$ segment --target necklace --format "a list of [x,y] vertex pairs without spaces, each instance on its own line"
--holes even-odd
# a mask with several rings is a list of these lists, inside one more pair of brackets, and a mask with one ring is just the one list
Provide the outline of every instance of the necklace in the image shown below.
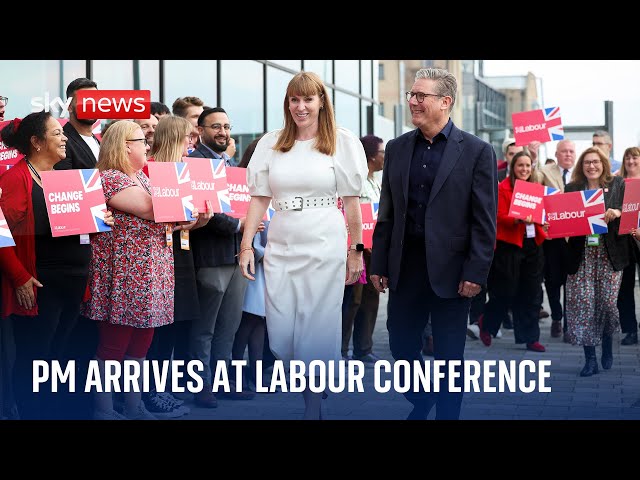
[[33,173],[40,183],[42,183],[41,177],[40,175],[30,162],[29,160],[25,158],[27,164],[32,173]]

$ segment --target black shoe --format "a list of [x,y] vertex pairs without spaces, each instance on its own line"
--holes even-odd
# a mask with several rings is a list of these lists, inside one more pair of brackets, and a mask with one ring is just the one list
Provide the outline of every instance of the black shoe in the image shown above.
[[591,346],[584,346],[585,357],[586,361],[584,366],[580,373],[580,377],[586,377],[591,376],[598,373],[598,366],[595,351],[595,347]]
[[637,332],[632,332],[634,333],[627,333],[626,335],[621,342],[621,345],[633,345],[638,344],[638,336]]
[[604,335],[602,341],[602,351],[601,362],[602,368],[606,370],[611,369],[613,363],[612,348],[612,336]]

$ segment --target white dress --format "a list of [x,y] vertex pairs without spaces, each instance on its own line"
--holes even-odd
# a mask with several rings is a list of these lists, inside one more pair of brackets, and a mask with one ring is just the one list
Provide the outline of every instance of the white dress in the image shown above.
[[[337,207],[278,211],[272,216],[264,259],[266,320],[270,347],[275,356],[285,362],[295,359],[307,362],[314,360],[341,360],[342,319],[341,310],[346,272],[347,238],[344,216]],[[346,129],[338,128],[335,157],[325,155],[312,148],[315,140],[297,141],[288,153],[277,152],[272,149],[281,130],[268,133],[259,141],[247,169],[247,180],[250,195],[271,197],[275,200],[290,199],[294,197],[359,196],[368,173],[366,157],[360,140]]]

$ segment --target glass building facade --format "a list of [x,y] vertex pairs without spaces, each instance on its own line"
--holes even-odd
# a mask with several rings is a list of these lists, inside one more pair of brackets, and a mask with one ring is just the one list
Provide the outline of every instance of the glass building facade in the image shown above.
[[23,117],[31,112],[33,97],[66,99],[65,90],[69,82],[78,77],[88,77],[97,82],[99,89],[147,89],[151,91],[151,100],[164,102],[170,109],[177,97],[194,96],[201,98],[207,107],[221,106],[228,112],[232,126],[231,136],[236,139],[237,151],[234,161],[238,162],[248,144],[262,133],[283,127],[284,122],[284,94],[288,83],[294,74],[302,70],[315,72],[323,79],[332,97],[337,123],[359,136],[374,132],[374,111],[377,115],[378,93],[377,76],[378,60],[0,60],[2,83],[0,94],[9,97],[4,119]]

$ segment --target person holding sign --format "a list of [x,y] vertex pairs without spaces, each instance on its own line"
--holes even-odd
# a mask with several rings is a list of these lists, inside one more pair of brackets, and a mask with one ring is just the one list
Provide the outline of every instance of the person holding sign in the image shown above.
[[[4,192],[0,203],[17,246],[0,249],[0,254],[8,267],[3,272],[0,290],[2,302],[1,317],[12,317],[16,348],[16,362],[14,372],[14,389],[20,417],[24,419],[54,418],[62,409],[54,401],[60,398],[32,393],[32,360],[37,359],[64,359],[68,353],[70,334],[76,324],[81,302],[86,289],[91,246],[81,243],[78,235],[53,238],[41,179],[41,172],[49,171],[66,156],[67,138],[60,123],[48,112],[29,113],[23,120],[16,118],[0,132],[4,142],[26,156],[0,177],[0,187]],[[113,224],[113,219],[106,215],[105,222]]]
[[[270,347],[277,358],[284,361],[301,360],[308,366],[313,360],[340,361],[341,333],[341,307],[345,284],[355,283],[361,276],[363,269],[362,223],[359,196],[367,176],[367,161],[362,144],[352,132],[336,126],[330,94],[318,75],[311,72],[300,72],[289,81],[284,98],[285,125],[283,129],[269,132],[259,141],[246,173],[251,198],[238,261],[244,277],[254,281],[255,260],[252,242],[272,198],[276,213],[272,219],[264,259],[266,291],[266,318]],[[308,386],[303,392],[305,406],[304,419],[321,419],[322,393],[314,392]],[[346,252],[347,236],[344,217],[337,207],[337,196],[343,199],[352,245]]]
[[[189,241],[189,231],[206,224],[211,217],[211,213],[198,215],[198,220],[174,226],[172,239],[175,277],[174,302],[174,322],[155,329],[154,336],[147,357],[150,360],[166,361],[175,360],[189,361],[189,334],[193,321],[199,317],[199,305],[193,256]],[[187,119],[177,116],[166,116],[159,121],[154,131],[154,142],[149,154],[148,162],[181,162],[188,154],[192,125]],[[170,395],[153,390],[143,393],[143,400],[148,410],[157,416],[167,418],[174,418],[187,413],[187,408],[182,406]],[[181,378],[182,383],[186,383],[187,379]]]
[[[103,136],[97,167],[100,171],[107,206],[114,213],[115,225],[111,231],[91,238],[92,252],[89,274],[90,299],[81,306],[85,317],[98,321],[99,341],[96,357],[99,365],[100,378],[104,381],[105,360],[121,361],[126,358],[140,362],[140,368],[150,346],[155,328],[172,323],[174,319],[174,269],[173,252],[166,235],[167,225],[155,222],[149,180],[141,171],[146,161],[146,153],[149,148],[140,126],[131,121],[121,120],[113,124]],[[124,418],[133,419],[156,419],[146,409],[141,401],[141,392],[125,392]],[[123,419],[123,416],[114,411],[111,393],[95,392],[95,419]]]
[[604,219],[608,227],[608,233],[570,237],[568,243],[566,294],[566,313],[569,339],[572,344],[583,346],[586,363],[579,376],[590,376],[598,372],[595,347],[602,342],[602,352],[601,363],[603,369],[610,369],[613,363],[612,348],[612,334],[619,330],[619,313],[617,307],[617,299],[622,277],[622,270],[629,264],[629,238],[618,235],[619,221],[624,196],[625,182],[621,176],[612,176],[608,157],[597,147],[589,147],[580,156],[572,175],[570,183],[566,185],[564,192],[573,192],[587,190],[604,189],[605,214]]
[[527,350],[544,353],[545,347],[539,343],[540,330],[539,325],[539,298],[541,294],[544,260],[542,244],[546,238],[548,223],[544,225],[534,224],[531,220],[531,214],[526,220],[514,219],[508,215],[513,196],[516,179],[534,183],[532,161],[528,153],[521,151],[513,156],[508,176],[498,186],[497,240],[487,285],[489,297],[480,326],[480,338],[485,345],[491,345],[491,336],[496,335],[504,319],[508,318],[508,309],[512,310],[515,342],[519,344],[525,343]]
[[[634,297],[636,273],[637,266],[640,264],[640,253],[637,242],[633,241],[630,235],[630,261],[628,266],[624,268],[622,278],[617,304],[620,316],[621,331],[627,335],[621,340],[621,345],[634,345],[638,343],[638,325],[635,310],[636,306]],[[623,157],[623,162],[620,168],[619,175],[626,179],[640,180],[640,147],[630,147],[625,150]]]

